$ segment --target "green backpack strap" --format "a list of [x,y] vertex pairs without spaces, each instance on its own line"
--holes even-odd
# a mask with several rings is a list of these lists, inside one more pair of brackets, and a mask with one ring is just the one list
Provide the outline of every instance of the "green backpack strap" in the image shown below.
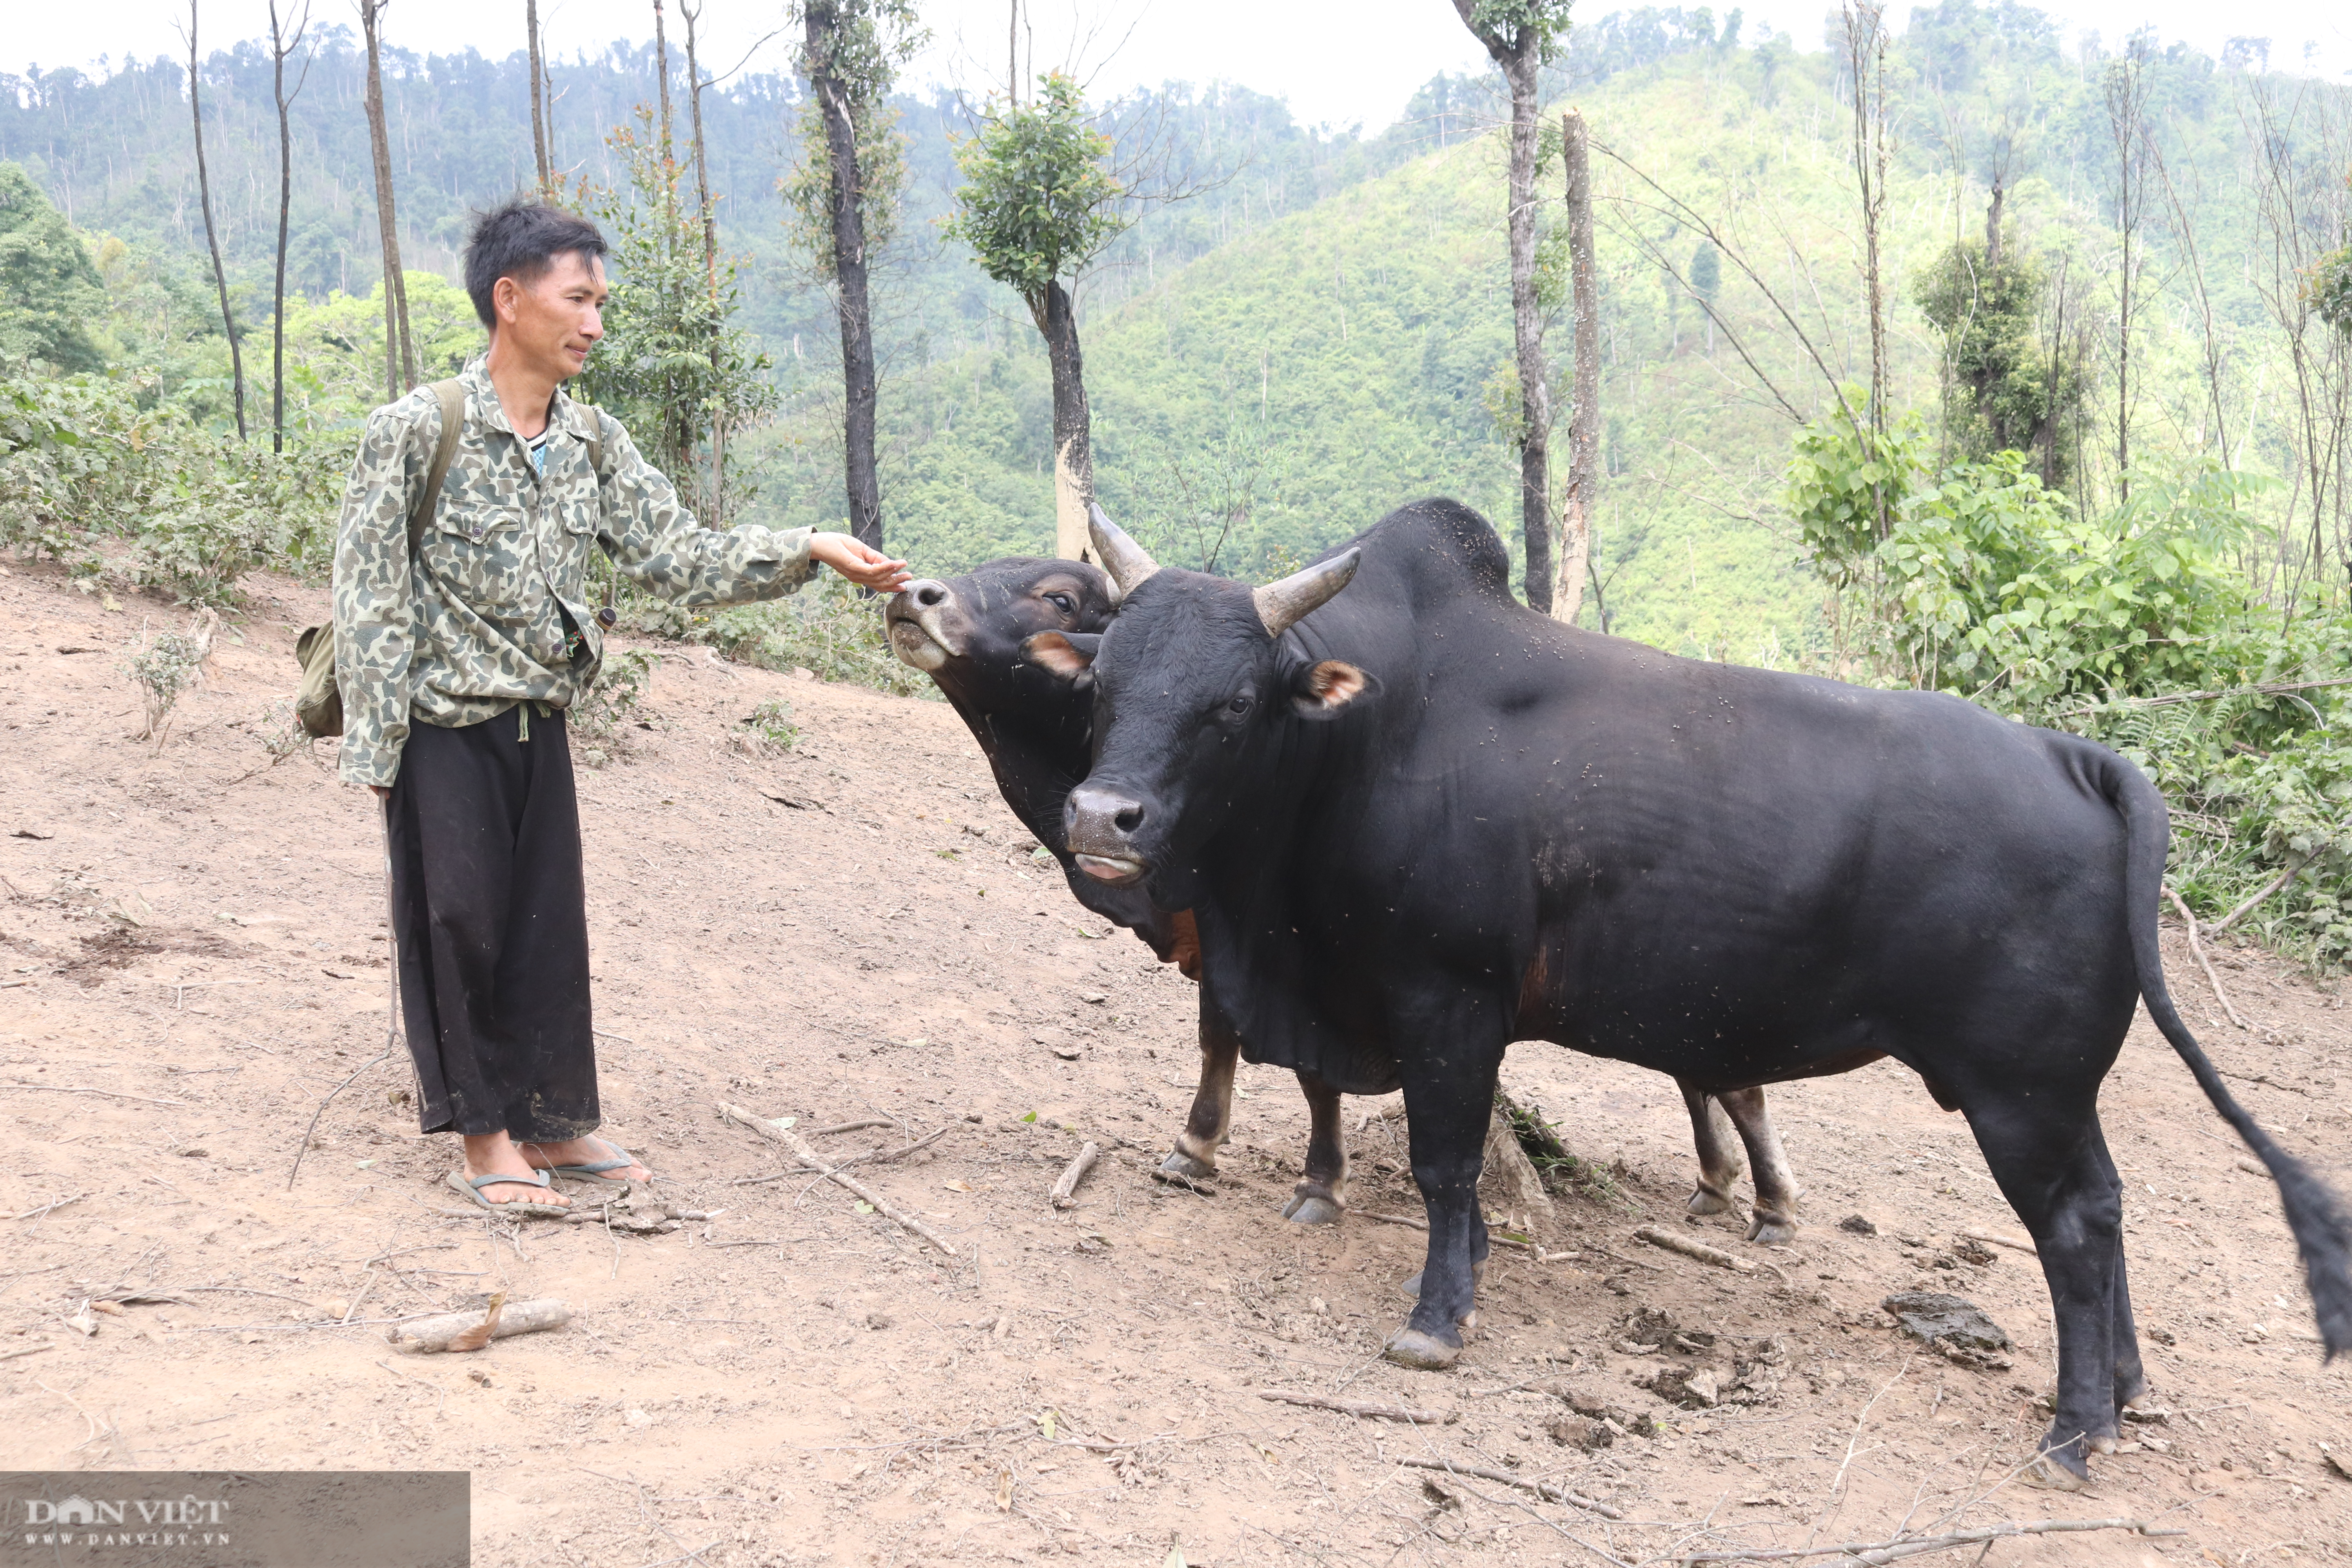
[[465,406],[464,388],[461,381],[454,378],[433,383],[431,389],[438,401],[441,417],[439,434],[424,489],[408,519],[408,539],[412,565],[436,507],[462,432]]

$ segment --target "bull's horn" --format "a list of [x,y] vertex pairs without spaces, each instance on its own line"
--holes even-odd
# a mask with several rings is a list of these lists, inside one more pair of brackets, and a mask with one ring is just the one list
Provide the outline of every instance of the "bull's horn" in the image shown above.
[[1099,505],[1089,501],[1088,529],[1095,552],[1112,580],[1119,599],[1124,599],[1160,568],[1156,562],[1105,513]]
[[1254,598],[1258,616],[1271,637],[1279,637],[1296,623],[1334,597],[1350,581],[1360,561],[1360,549],[1351,548],[1342,554],[1254,590]]

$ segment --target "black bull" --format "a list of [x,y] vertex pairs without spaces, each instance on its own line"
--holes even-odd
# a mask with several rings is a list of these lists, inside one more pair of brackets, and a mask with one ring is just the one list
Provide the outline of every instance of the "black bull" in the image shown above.
[[[1062,865],[1072,891],[1083,905],[1133,931],[1190,978],[1198,979],[1196,936],[1189,912],[1157,910],[1139,889],[1114,887],[1078,870],[1064,842],[1064,804],[1092,762],[1091,695],[1038,665],[1023,649],[1028,638],[1050,630],[1089,648],[1110,618],[1117,598],[1109,578],[1093,564],[1017,556],[989,563],[959,578],[911,582],[886,605],[887,637],[900,659],[929,675],[981,744],[1005,802]],[[1759,1089],[1712,1096],[1684,1085],[1701,1169],[1688,1207],[1703,1215],[1727,1210],[1742,1164],[1723,1134],[1727,1111],[1754,1165],[1756,1195],[1748,1239],[1779,1242],[1794,1235],[1798,1189]],[[1161,1169],[1193,1179],[1215,1174],[1218,1152],[1230,1135],[1234,1073],[1243,1045],[1221,1012],[1204,1000],[1198,1016],[1202,1066],[1193,1102]],[[1282,1213],[1300,1224],[1335,1224],[1343,1217],[1349,1163],[1340,1132],[1340,1093],[1312,1072],[1297,1074],[1311,1116],[1311,1132],[1300,1180]]]
[[1963,1111],[1998,1185],[2039,1246],[2060,1342],[2054,1421],[2042,1441],[2043,1479],[2079,1485],[2086,1450],[2113,1445],[2121,1407],[2145,1392],[2121,1247],[2120,1184],[2095,1105],[2139,1001],[2279,1185],[2329,1355],[2352,1344],[2347,1222],[2332,1194],[2237,1106],[2167,995],[2156,915],[2169,831],[2162,797],[2125,759],[2083,739],[2004,721],[1959,700],[1682,659],[1555,624],[1510,599],[1504,549],[1482,517],[1451,501],[1406,506],[1318,565],[1264,589],[1154,563],[1097,513],[1096,545],[1125,597],[1092,658],[1044,635],[1032,651],[1094,689],[1096,763],[1066,805],[1068,844],[1085,867],[1195,915],[1205,989],[1256,1054],[1352,1090],[1402,1081],[1430,1234],[1420,1299],[1390,1354],[1428,1367],[1453,1362],[1488,1241],[1475,1197],[1488,1108],[1507,1041],[1539,1037],[1724,1090],[1843,1070],[1885,1054],[1914,1068],[1941,1105]]

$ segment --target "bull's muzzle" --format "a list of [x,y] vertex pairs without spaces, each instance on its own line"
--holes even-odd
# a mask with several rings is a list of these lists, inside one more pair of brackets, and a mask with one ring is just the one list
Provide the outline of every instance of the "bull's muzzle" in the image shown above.
[[961,640],[949,624],[957,607],[953,590],[944,582],[923,578],[910,583],[891,599],[886,610],[887,635],[894,653],[904,662],[927,673],[937,671],[961,650]]
[[1147,812],[1142,803],[1113,788],[1086,783],[1072,792],[1065,806],[1067,844],[1080,868],[1089,876],[1108,885],[1126,886],[1140,880],[1149,869],[1148,864],[1136,851],[1132,838],[1143,826]]

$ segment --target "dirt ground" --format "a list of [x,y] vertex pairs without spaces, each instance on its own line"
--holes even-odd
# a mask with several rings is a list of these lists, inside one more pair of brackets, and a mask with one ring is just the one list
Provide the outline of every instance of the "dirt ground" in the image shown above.
[[[1355,1213],[1324,1230],[1281,1221],[1307,1123],[1287,1075],[1245,1066],[1223,1177],[1207,1196],[1150,1180],[1195,1079],[1192,987],[1041,872],[950,710],[661,650],[651,718],[608,766],[581,773],[607,1129],[658,1171],[657,1197],[714,1216],[647,1236],[468,1213],[445,1186],[453,1142],[417,1135],[404,1051],[389,1058],[380,833],[370,801],[300,754],[272,765],[266,715],[293,688],[292,632],[325,613],[320,591],[263,580],[158,751],[118,665],[142,628],[184,618],[159,601],[82,595],[44,568],[12,564],[0,584],[0,1427],[10,1468],[467,1468],[478,1562],[488,1564],[929,1564],[1067,1557],[1110,1565],[1678,1561],[1690,1552],[1850,1543],[2043,1520],[2142,1519],[2176,1534],[2049,1533],[2002,1540],[1966,1562],[2112,1564],[2352,1562],[2352,1373],[2323,1367],[2273,1191],[2144,1022],[2110,1080],[2105,1126],[2126,1175],[2129,1262],[2162,1422],[2137,1426],[2084,1495],[2003,1483],[2030,1450],[2053,1371],[2046,1294],[2032,1258],[1963,1231],[2016,1232],[1962,1126],[1894,1064],[1771,1091],[1810,1222],[1790,1247],[1748,1247],[1737,1215],[1688,1221],[1689,1131],[1668,1080],[1541,1045],[1516,1048],[1505,1081],[1612,1178],[1609,1191],[1560,1194],[1533,1252],[1497,1249],[1470,1352],[1444,1376],[1381,1363],[1423,1238],[1367,1214],[1419,1215],[1387,1103],[1349,1101]],[[2282,1140],[2352,1184],[2345,1093],[2352,1036],[2345,996],[2254,951],[2220,959],[2250,1033],[2231,1027],[2171,932],[2173,986],[2239,1092]],[[882,1121],[815,1140],[835,1156],[944,1135],[861,1179],[953,1247],[947,1257],[716,1112],[722,1100],[814,1128]],[[499,1291],[569,1302],[570,1325],[457,1355],[404,1354],[385,1341],[397,1319],[477,1305]],[[1898,1336],[1880,1300],[1916,1287],[1966,1295],[2017,1342],[2008,1368],[1961,1366]],[[1645,1221],[1702,1237],[1760,1266],[1734,1273],[1636,1241]],[[747,748],[743,719],[772,698],[792,702],[803,736],[782,755]],[[1439,1412],[1423,1426],[1260,1399],[1268,1389]],[[1645,1390],[1661,1371],[1713,1373],[1719,1405],[1687,1410]],[[1086,1140],[1105,1152],[1066,1211],[1047,1189]],[[321,1097],[351,1079],[322,1114],[291,1191],[288,1173]],[[1496,1476],[1569,1489],[1597,1510]]]

